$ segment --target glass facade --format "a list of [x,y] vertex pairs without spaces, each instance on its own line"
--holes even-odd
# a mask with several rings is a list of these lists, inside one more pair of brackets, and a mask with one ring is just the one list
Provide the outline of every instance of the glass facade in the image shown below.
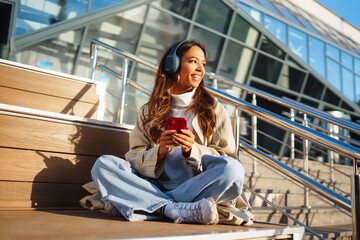
[[66,20],[77,17],[84,14],[88,12],[94,11],[105,7],[110,6],[116,3],[122,2],[125,0],[35,0],[22,0],[20,1],[16,29],[16,36],[18,36],[35,31],[50,25]]
[[[17,25],[17,36],[25,35],[44,27],[51,28],[53,23],[44,12],[52,9],[44,6],[56,5],[58,10],[51,14],[58,17],[57,22],[62,21],[74,22],[74,27],[40,41],[35,41],[32,45],[23,47],[18,44],[9,59],[14,61],[84,77],[90,77],[90,60],[88,56],[91,39],[97,39],[110,45],[138,56],[153,63],[158,63],[162,55],[169,45],[181,39],[196,39],[205,44],[209,53],[206,70],[248,85],[253,86],[277,95],[291,98],[324,110],[340,110],[350,114],[360,114],[348,101],[360,103],[360,58],[352,54],[335,44],[330,44],[317,35],[317,30],[303,31],[306,24],[311,24],[287,9],[282,5],[271,0],[256,1],[270,10],[265,13],[240,1],[236,3],[241,9],[231,5],[228,1],[216,0],[173,1],[167,0],[149,1],[131,9],[89,21],[89,23],[77,24],[76,17],[91,11],[104,11],[113,5],[121,9],[121,4],[128,1],[105,0],[107,1],[83,0],[66,1],[62,0],[46,0],[35,8],[30,1],[21,0]],[[96,81],[104,82],[107,88],[105,120],[118,121],[120,82],[102,71],[97,71]],[[148,100],[146,95],[130,87],[126,99],[126,123],[133,123],[138,109]],[[154,70],[130,62],[129,78],[143,85],[148,89],[152,89]],[[121,74],[123,58],[99,48],[98,61]],[[232,86],[206,78],[206,82],[238,98],[247,99],[251,96]],[[272,133],[281,139],[286,137],[285,132],[260,121],[259,128],[265,131],[271,129]],[[272,110],[279,114],[286,109],[259,99],[259,106]],[[277,18],[274,14],[280,14],[291,21],[302,25],[301,30]],[[42,22],[42,26],[31,23],[31,19]],[[262,25],[267,31],[256,26],[256,22],[252,18]],[[277,151],[282,147],[278,144],[272,150]],[[263,144],[268,144],[267,139],[261,139]],[[35,15],[31,18],[25,11]],[[37,19],[36,14],[43,17]],[[346,100],[340,92],[346,95]]]
[[[357,94],[347,88],[354,85],[354,78],[358,79],[360,75],[359,70],[360,54],[355,50],[358,54],[354,55],[343,48],[345,42],[349,42],[349,39],[340,35],[337,31],[328,26],[326,26],[307,14],[300,14],[292,12],[281,3],[277,1],[263,0],[255,0],[260,4],[270,11],[265,14],[258,9],[253,8],[256,4],[250,6],[246,4],[252,2],[246,1],[238,1],[238,5],[255,19],[264,25],[265,28],[284,44],[300,58],[331,83],[334,87],[340,91],[351,101],[358,103],[355,96]],[[339,47],[335,47],[332,43],[321,40],[314,35],[320,33],[339,44]],[[277,16],[281,16],[281,18],[285,18],[294,23],[290,25],[282,20],[277,19]],[[309,32],[304,32],[293,25],[310,30]],[[351,47],[350,51],[354,52],[351,44],[345,44],[346,48]],[[264,16],[264,21],[259,20],[259,16]],[[304,16],[310,17],[312,21],[308,21]],[[272,11],[274,15],[268,15]]]

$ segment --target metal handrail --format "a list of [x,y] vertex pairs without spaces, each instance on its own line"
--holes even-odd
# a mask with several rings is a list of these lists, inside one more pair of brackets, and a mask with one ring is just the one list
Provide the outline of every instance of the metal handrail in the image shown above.
[[349,211],[351,211],[351,201],[345,197],[328,188],[312,179],[297,171],[278,160],[264,153],[241,140],[240,141],[240,148],[251,155],[256,157],[275,169],[280,172],[294,180],[302,185],[307,187],[312,190],[316,192],[327,199]]
[[[299,124],[292,122],[281,116],[277,115],[269,111],[256,106],[250,106],[251,104],[227,94],[209,86],[206,87],[218,97],[224,99],[237,105],[240,103],[244,110],[247,109],[259,117],[268,122],[269,116],[271,116],[271,122],[278,123],[278,126],[292,132],[294,132],[308,139],[313,138],[316,143],[339,153],[352,159],[360,159],[360,149],[359,149],[323,134],[319,133],[314,130],[305,127]],[[291,104],[287,104],[286,100],[260,90],[221,76],[212,73],[206,72],[209,77],[224,81],[232,85],[237,86],[243,89],[269,99],[271,101],[275,101],[285,106],[292,107],[300,111],[306,111],[299,107],[301,105]],[[158,66],[148,61],[142,59],[134,55],[94,39],[91,41],[90,53],[90,57],[93,58],[95,45],[96,44],[100,45],[125,57],[147,66],[157,71]],[[340,120],[336,118],[333,119],[328,116],[331,121]],[[357,128],[360,134],[360,127]],[[224,95],[228,97],[223,98]],[[309,130],[310,134],[307,133]]]
[[330,122],[337,125],[356,133],[360,134],[360,125],[347,120],[343,119],[336,118],[331,115],[317,109],[312,108],[308,106],[287,98],[282,98],[258,89],[233,80],[216,74],[211,72],[207,72],[206,75],[210,78],[219,80],[224,82],[228,84],[242,89],[248,92],[253,93],[266,99],[271,102],[275,102],[283,106],[295,109],[302,112],[307,113],[307,114],[325,121]]
[[249,103],[243,100],[234,97],[209,86],[206,86],[208,90],[217,97],[222,99],[235,105],[240,107],[244,111],[255,115],[263,120],[279,127],[290,132],[293,132],[306,139],[311,139],[311,141],[316,143],[324,147],[334,151],[351,159],[356,160],[360,160],[360,149],[348,144],[328,136],[324,134],[312,129],[291,121],[286,118],[276,114],[270,111]]
[[[328,134],[332,134],[336,136],[345,141],[347,141],[352,144],[358,146],[356,147],[360,147],[360,142],[356,140],[350,138],[338,133],[332,132],[316,124],[309,122],[308,121],[308,125],[316,129],[326,133]],[[282,114],[287,117],[289,118],[291,117],[290,113],[286,112],[283,112]],[[303,119],[302,119],[298,117],[294,116],[295,120],[296,120],[299,122],[303,122]]]
[[[275,102],[283,106],[296,109],[296,110],[307,113],[307,114],[328,122],[335,124],[354,132],[360,134],[360,125],[344,119],[339,119],[332,116],[324,112],[299,103],[287,98],[281,98],[272,94],[266,92],[233,80],[216,74],[212,72],[206,72],[205,74],[210,78],[219,80],[228,84],[234,86],[238,87],[249,92],[265,98],[270,101]],[[94,54],[94,49],[96,44],[100,45],[125,57],[135,61],[155,70],[159,67],[155,64],[140,58],[130,53],[126,52],[107,44],[102,42],[95,39],[92,39],[90,46],[90,57],[93,58]]]
[[[353,232],[354,236],[358,236],[359,206],[359,190],[353,187],[359,185],[359,178],[357,172],[357,162],[360,158],[360,149],[330,137],[324,134],[311,129],[269,111],[220,91],[212,87],[206,86],[207,88],[214,96],[231,103],[242,110],[258,117],[263,120],[279,127],[283,129],[297,134],[305,139],[310,139],[317,144],[336,152],[353,160],[354,160],[354,173],[352,181],[354,182],[352,189],[353,193],[351,202],[346,198],[326,187],[280,162],[270,157],[247,144],[242,142],[240,146],[243,150],[248,152],[255,157],[264,161],[274,168],[310,189],[318,193],[334,203],[349,211],[352,211],[353,221]],[[97,57],[96,44],[102,45],[103,47],[108,48],[119,54],[150,67],[156,69],[157,65],[151,63],[141,59],[134,55],[125,52],[96,40],[91,41],[91,51],[90,55],[92,59],[92,79],[94,79],[94,73],[97,63],[96,64]],[[302,111],[302,106],[291,103],[287,103],[285,100],[248,86],[248,90],[267,98],[271,98],[271,101],[277,101]],[[227,80],[236,86],[241,84],[229,79]],[[210,77],[219,79],[221,77],[211,73]],[[122,78],[128,82],[127,78],[123,74]],[[350,203],[353,202],[354,206],[352,208]],[[126,91],[123,87],[122,91]]]

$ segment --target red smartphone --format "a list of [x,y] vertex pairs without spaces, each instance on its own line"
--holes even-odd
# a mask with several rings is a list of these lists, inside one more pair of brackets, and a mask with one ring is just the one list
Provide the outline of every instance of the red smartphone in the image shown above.
[[186,118],[182,118],[168,117],[167,120],[167,130],[177,130],[179,133],[181,129],[188,129],[187,126],[187,120]]

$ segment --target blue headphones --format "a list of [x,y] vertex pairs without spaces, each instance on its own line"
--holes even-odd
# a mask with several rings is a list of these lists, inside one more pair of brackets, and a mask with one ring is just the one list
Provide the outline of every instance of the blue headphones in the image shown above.
[[170,74],[175,73],[178,69],[180,65],[180,59],[178,55],[176,55],[176,52],[179,47],[185,42],[189,40],[184,40],[176,43],[171,49],[168,55],[166,56],[164,64],[164,68],[165,72]]

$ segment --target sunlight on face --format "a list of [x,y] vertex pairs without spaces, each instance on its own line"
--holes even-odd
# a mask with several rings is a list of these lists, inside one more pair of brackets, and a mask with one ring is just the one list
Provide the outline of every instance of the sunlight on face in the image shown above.
[[185,53],[181,59],[181,63],[179,75],[179,80],[174,90],[174,94],[178,94],[190,91],[197,87],[198,87],[204,76],[205,72],[205,63],[206,65],[205,55],[201,48],[197,46],[193,46],[187,51]]

